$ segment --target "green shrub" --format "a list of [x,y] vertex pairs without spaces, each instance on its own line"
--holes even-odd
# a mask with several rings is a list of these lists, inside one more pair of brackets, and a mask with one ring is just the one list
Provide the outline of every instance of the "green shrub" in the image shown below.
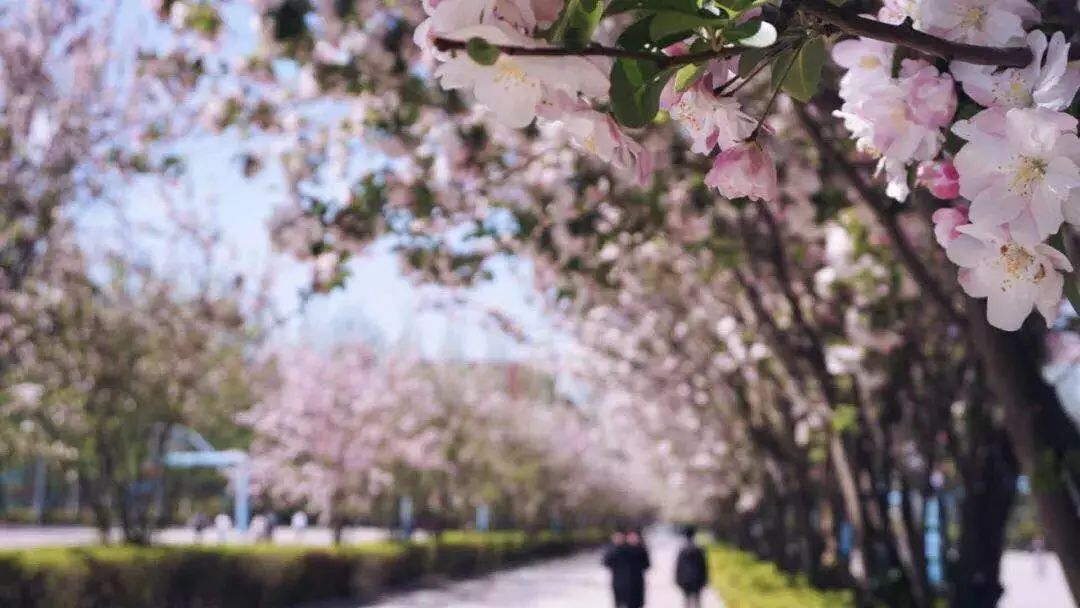
[[0,551],[0,606],[14,608],[270,608],[331,599],[367,601],[386,591],[406,587],[433,576],[458,578],[473,576],[530,559],[562,554],[601,541],[598,534],[528,536],[522,533],[450,532],[436,541],[406,543],[384,542],[334,548],[265,545],[224,547],[123,547],[58,548]]
[[723,600],[726,608],[850,608],[855,606],[852,594],[848,591],[824,591],[810,587],[803,577],[792,577],[782,572],[773,564],[760,561],[750,554],[719,545],[709,546],[710,582]]
[[8,508],[0,512],[0,523],[37,525],[42,524],[90,526],[94,525],[94,520],[91,513],[84,511],[72,513],[65,510],[53,509],[46,509],[39,518],[37,510],[30,508]]

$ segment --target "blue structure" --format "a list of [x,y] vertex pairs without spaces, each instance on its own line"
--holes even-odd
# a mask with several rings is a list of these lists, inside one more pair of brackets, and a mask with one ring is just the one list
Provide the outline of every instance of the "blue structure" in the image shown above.
[[[234,493],[234,527],[241,532],[247,531],[250,519],[250,463],[246,453],[239,450],[216,450],[200,435],[194,431],[185,427],[176,427],[171,430],[162,462],[166,467],[177,468],[188,468],[205,467],[219,469],[227,469],[231,471]],[[195,449],[182,450],[177,448],[185,446]]]
[[932,496],[926,501],[924,518],[925,528],[925,554],[927,566],[927,574],[929,582],[936,587],[940,587],[944,582],[944,573],[941,555],[942,545],[941,518],[940,514],[941,506],[938,496]]
[[482,503],[476,508],[475,523],[475,528],[479,531],[489,531],[490,527],[490,518],[491,514],[489,505],[486,503]]
[[843,521],[839,527],[838,549],[840,556],[846,559],[851,555],[853,548],[853,542],[854,538],[852,525],[848,521]]
[[399,524],[401,528],[401,532],[404,539],[411,539],[414,527],[414,507],[412,498],[408,496],[402,496],[399,501]]

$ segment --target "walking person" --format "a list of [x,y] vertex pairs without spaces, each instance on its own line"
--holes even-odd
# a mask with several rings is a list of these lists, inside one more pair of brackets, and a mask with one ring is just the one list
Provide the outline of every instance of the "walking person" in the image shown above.
[[191,520],[191,526],[193,530],[193,537],[194,543],[198,544],[203,541],[203,535],[210,525],[210,520],[203,512],[199,511],[194,514]]
[[707,582],[708,574],[707,560],[704,552],[695,542],[696,530],[695,526],[687,526],[684,532],[686,543],[680,550],[677,557],[675,575],[676,583],[683,592],[686,608],[702,608],[701,595]]
[[613,535],[611,543],[605,553],[603,563],[612,573],[612,589],[616,608],[643,608],[645,604],[645,588],[644,573],[651,566],[648,551],[639,532],[632,530],[625,533],[617,532]]
[[224,513],[220,513],[214,517],[214,527],[217,532],[219,544],[225,544],[228,539],[228,535],[234,525],[231,517]]

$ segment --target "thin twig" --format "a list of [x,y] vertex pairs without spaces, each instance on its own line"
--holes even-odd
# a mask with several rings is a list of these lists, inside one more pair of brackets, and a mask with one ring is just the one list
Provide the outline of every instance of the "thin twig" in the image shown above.
[[804,38],[793,50],[791,58],[784,70],[781,76],[777,81],[774,89],[757,124],[751,133],[748,139],[756,139],[764,125],[767,118],[775,101],[794,65],[798,60],[801,51],[808,40]]
[[[1006,67],[1025,67],[1031,63],[1033,58],[1029,48],[1017,46],[1000,48],[975,45],[954,42],[916,30],[907,23],[894,25],[867,18],[831,4],[826,0],[803,0],[799,5],[799,10],[805,15],[811,16],[845,33],[892,43],[919,51],[925,54],[950,60],[958,60],[973,64]],[[1070,58],[1077,58],[1077,49],[1071,49]]]
[[752,70],[748,72],[741,82],[728,91],[727,87],[740,77],[737,74],[713,92],[718,95],[725,95],[730,96],[735,94],[745,86],[762,71],[771,64],[772,60],[787,48],[785,44],[777,44],[775,50],[764,56]]
[[[692,64],[710,60],[731,57],[746,51],[748,47],[734,46],[688,54],[671,56],[649,51],[638,51],[594,44],[579,49],[564,47],[527,47],[516,45],[503,45],[493,44],[492,46],[507,55],[520,56],[546,57],[597,56],[640,60],[654,62],[659,68],[665,68]],[[467,41],[439,37],[434,40],[434,47],[441,51],[462,50],[466,48]]]

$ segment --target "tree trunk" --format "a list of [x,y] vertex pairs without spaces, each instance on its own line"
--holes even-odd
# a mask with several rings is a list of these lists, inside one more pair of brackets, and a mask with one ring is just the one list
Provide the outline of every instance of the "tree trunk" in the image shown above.
[[969,480],[961,509],[961,536],[959,542],[959,558],[951,579],[955,582],[950,595],[950,608],[995,608],[1003,590],[999,581],[1001,557],[1005,547],[1005,529],[1015,494],[1017,463],[1002,429],[994,429],[990,432],[996,437],[978,448],[971,458],[971,467],[965,474]]
[[1019,332],[1005,333],[990,327],[985,320],[985,302],[968,299],[968,314],[973,337],[985,365],[990,386],[1003,408],[1006,429],[1014,452],[1024,471],[1032,480],[1032,497],[1052,550],[1058,555],[1074,598],[1080,601],[1080,542],[1080,509],[1069,493],[1077,487],[1080,475],[1069,468],[1070,459],[1075,459],[1080,449],[1080,432],[1064,410],[1053,388],[1044,381],[1040,372],[1043,356],[1045,331],[1037,327],[1032,319]]
[[81,493],[89,503],[93,515],[94,523],[99,535],[99,539],[102,544],[108,544],[112,541],[110,536],[111,526],[111,514],[105,502],[105,497],[94,477],[80,467],[78,481],[81,487]]
[[821,557],[824,551],[824,544],[814,522],[813,512],[815,503],[814,497],[806,486],[806,481],[809,477],[806,467],[801,467],[799,473],[800,479],[796,481],[798,489],[793,501],[795,506],[796,512],[797,541],[799,545],[798,557],[801,570],[813,584],[822,584],[820,567]]

